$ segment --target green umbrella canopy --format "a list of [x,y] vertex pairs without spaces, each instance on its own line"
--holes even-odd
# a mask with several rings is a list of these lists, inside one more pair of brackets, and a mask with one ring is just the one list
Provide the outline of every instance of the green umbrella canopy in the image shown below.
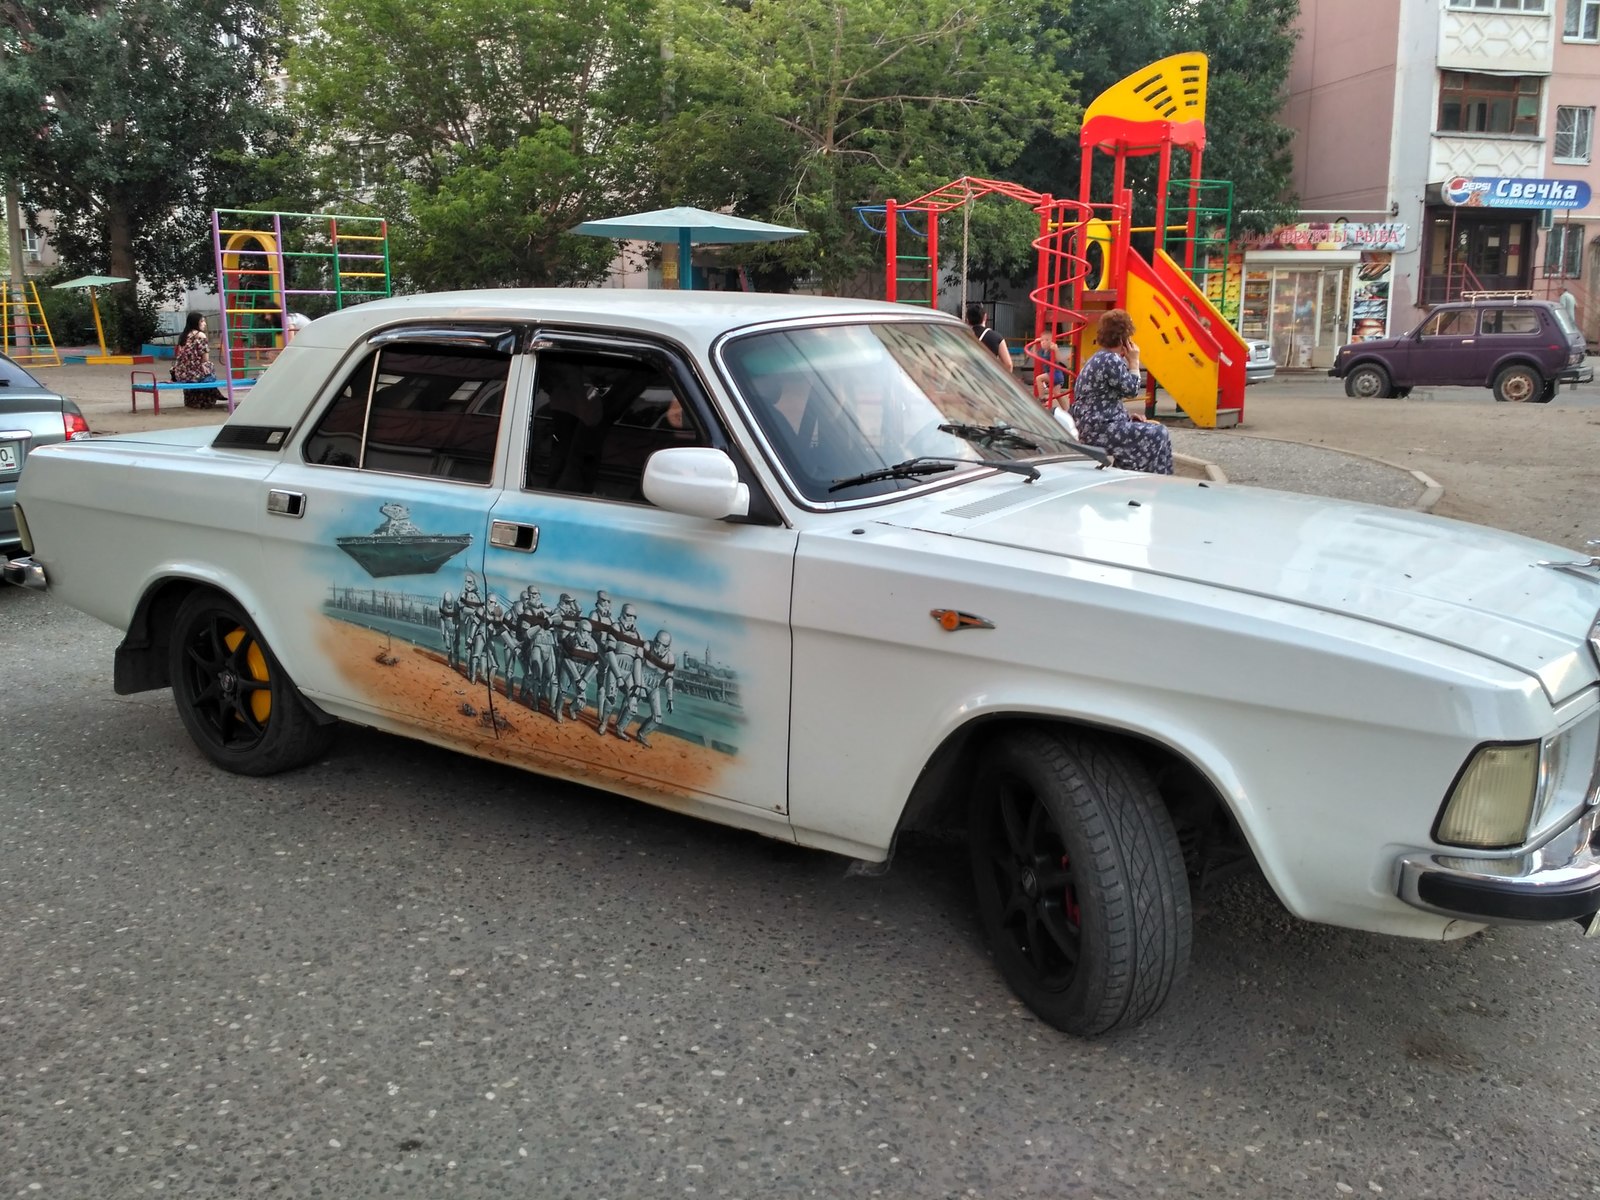
[[688,270],[691,244],[696,243],[707,244],[729,244],[774,241],[805,235],[807,230],[766,223],[690,207],[676,207],[584,222],[572,228],[571,233],[619,239],[678,243],[684,284],[692,286],[692,275]]
[[126,277],[118,277],[103,275],[86,275],[54,285],[58,289],[76,289],[106,286],[129,281]]

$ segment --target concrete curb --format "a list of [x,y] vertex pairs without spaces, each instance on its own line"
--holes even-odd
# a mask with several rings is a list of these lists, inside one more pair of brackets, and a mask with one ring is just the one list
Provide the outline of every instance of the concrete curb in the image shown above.
[[1201,471],[1209,482],[1224,483],[1229,482],[1225,473],[1219,466],[1206,460],[1190,455],[1179,454],[1175,452],[1173,456],[1175,463],[1185,463],[1193,469]]
[[[1255,440],[1307,446],[1344,455],[1351,458],[1359,459],[1410,475],[1423,489],[1422,495],[1406,508],[1411,511],[1430,512],[1444,495],[1444,486],[1423,472],[1373,456],[1339,448],[1255,434],[1236,434],[1241,437],[1249,437]],[[1174,455],[1205,469],[1208,478],[1218,482],[1228,482],[1227,477],[1216,465],[1195,457]]]

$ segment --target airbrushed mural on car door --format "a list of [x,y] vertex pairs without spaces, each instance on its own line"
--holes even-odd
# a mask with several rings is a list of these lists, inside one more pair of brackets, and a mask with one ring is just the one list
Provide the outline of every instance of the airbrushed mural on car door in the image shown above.
[[734,763],[749,732],[741,681],[743,625],[706,611],[706,600],[725,590],[715,562],[684,555],[640,569],[606,564],[640,563],[637,544],[606,546],[604,531],[587,528],[580,556],[543,552],[518,559],[519,575],[484,576],[482,529],[464,529],[462,508],[394,498],[376,505],[369,521],[356,526],[351,509],[325,533],[340,565],[323,598],[327,652],[363,702],[446,733],[449,741],[480,754],[571,776],[574,767],[674,790],[722,793],[717,777]]

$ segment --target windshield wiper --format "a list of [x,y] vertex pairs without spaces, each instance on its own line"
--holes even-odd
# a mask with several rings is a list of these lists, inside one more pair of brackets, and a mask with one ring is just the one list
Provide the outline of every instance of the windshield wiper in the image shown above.
[[855,476],[834,481],[828,489],[829,493],[855,486],[890,478],[909,478],[940,473],[962,466],[993,469],[1026,476],[1030,483],[1040,478],[1040,472],[1028,463],[921,456]]
[[1023,449],[1036,451],[1040,449],[1037,443],[1018,433],[1008,424],[980,425],[957,423],[944,423],[937,427],[939,431],[952,434],[985,447],[991,447],[998,443]]
[[[1037,452],[1041,448],[1037,443],[1017,433],[1009,426],[1004,424],[987,426],[947,423],[938,426],[938,430],[971,440],[984,447],[1002,444]],[[1087,444],[1065,436],[1064,431],[1056,440],[1096,461],[1103,467],[1111,464],[1111,457],[1105,449]],[[989,465],[1002,466],[998,462]]]

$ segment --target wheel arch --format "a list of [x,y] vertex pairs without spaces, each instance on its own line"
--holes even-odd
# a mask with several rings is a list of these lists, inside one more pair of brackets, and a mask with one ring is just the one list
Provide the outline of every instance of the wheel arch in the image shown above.
[[1547,375],[1543,367],[1537,359],[1525,351],[1518,350],[1509,352],[1502,358],[1497,360],[1489,372],[1483,386],[1492,387],[1502,372],[1511,367],[1522,366],[1529,368],[1537,375],[1542,383],[1547,383],[1551,377]]
[[[1192,878],[1203,873],[1208,842],[1220,838],[1220,850],[1234,845],[1250,863],[1261,864],[1260,856],[1230,796],[1230,786],[1194,754],[1152,734],[1079,717],[1028,712],[993,712],[976,716],[948,734],[927,761],[905,803],[896,832],[959,829],[964,823],[965,808],[984,750],[996,740],[1020,729],[1044,729],[1094,734],[1134,757],[1149,771],[1178,830]],[[1222,776],[1232,774],[1223,766]]]
[[[143,587],[113,658],[113,690],[120,695],[170,688],[169,655],[173,625],[179,609],[186,598],[197,591],[213,591],[236,602],[247,613],[269,648],[281,645],[270,620],[264,618],[264,610],[250,589],[240,586],[239,581],[189,569],[173,568],[153,574]],[[336,722],[308,698],[301,698],[320,725]]]

